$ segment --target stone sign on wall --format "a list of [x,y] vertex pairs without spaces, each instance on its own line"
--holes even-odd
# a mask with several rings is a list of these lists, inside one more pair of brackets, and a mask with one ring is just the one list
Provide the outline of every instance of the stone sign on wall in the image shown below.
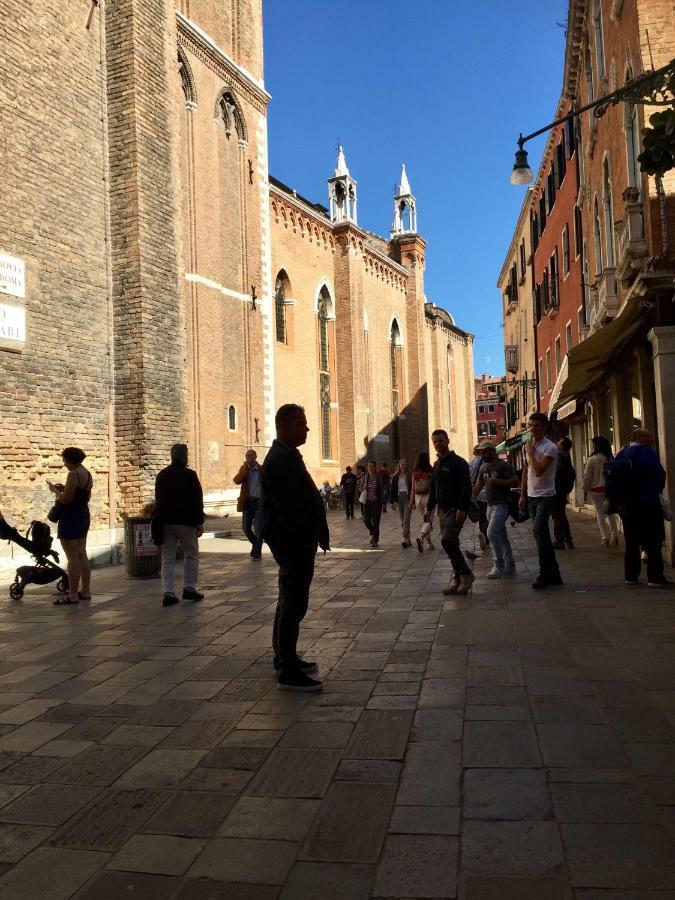
[[6,254],[0,253],[0,293],[7,294],[21,298],[25,298],[25,264],[23,260]]

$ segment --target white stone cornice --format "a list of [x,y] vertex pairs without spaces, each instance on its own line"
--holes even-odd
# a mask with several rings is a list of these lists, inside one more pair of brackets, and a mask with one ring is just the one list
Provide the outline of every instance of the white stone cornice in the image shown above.
[[256,105],[265,109],[272,96],[265,90],[263,80],[255,77],[242,66],[237,63],[220,48],[210,36],[194,22],[177,10],[176,15],[179,35],[188,38],[195,46],[190,49],[199,50],[207,59],[216,64],[226,71],[233,80],[237,82],[251,94],[251,99],[255,99]]

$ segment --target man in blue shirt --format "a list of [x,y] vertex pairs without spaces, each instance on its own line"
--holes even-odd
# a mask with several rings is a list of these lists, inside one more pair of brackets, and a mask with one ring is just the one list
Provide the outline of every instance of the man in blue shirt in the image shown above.
[[664,587],[673,585],[664,575],[661,545],[665,538],[664,519],[659,497],[665,486],[666,475],[656,453],[652,448],[653,438],[648,429],[638,428],[632,432],[630,444],[618,453],[614,463],[625,461],[630,463],[630,473],[624,498],[619,504],[619,510],[623,523],[625,542],[625,579],[627,584],[638,584],[641,567],[640,546],[644,546],[647,553],[647,574],[649,587]]

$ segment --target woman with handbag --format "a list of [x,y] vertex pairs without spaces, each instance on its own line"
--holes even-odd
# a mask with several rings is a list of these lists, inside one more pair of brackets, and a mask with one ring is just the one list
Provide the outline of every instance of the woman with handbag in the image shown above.
[[69,604],[91,599],[90,581],[91,575],[91,568],[86,551],[86,541],[90,524],[89,501],[93,485],[92,475],[82,464],[86,455],[81,449],[74,447],[66,447],[61,454],[64,465],[68,471],[65,486],[54,484],[48,481],[49,490],[55,495],[57,502],[50,515],[56,514],[58,523],[57,534],[67,558],[67,568],[69,587],[67,595],[63,600],[57,599],[54,604]]
[[584,471],[583,480],[583,490],[589,496],[594,507],[596,518],[601,535],[603,546],[618,545],[619,541],[619,516],[615,514],[606,514],[604,508],[606,494],[605,487],[606,481],[604,471],[605,465],[614,459],[609,441],[605,437],[597,436],[592,438],[593,452],[587,461]]
[[430,551],[436,549],[431,539],[432,522],[433,512],[428,522],[425,521],[433,468],[430,462],[429,453],[421,452],[418,456],[412,474],[412,492],[410,504],[412,509],[417,509],[422,520],[421,530],[416,540],[418,551],[423,554],[425,543]]

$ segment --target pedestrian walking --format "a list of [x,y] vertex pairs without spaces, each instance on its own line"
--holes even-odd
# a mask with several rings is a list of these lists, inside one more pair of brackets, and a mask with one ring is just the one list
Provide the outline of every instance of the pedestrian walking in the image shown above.
[[665,539],[664,517],[661,502],[661,495],[666,483],[665,471],[652,447],[653,437],[647,429],[637,428],[632,432],[630,444],[621,450],[607,468],[606,495],[612,509],[617,508],[622,520],[625,540],[625,582],[631,585],[638,584],[641,571],[641,544],[646,549],[648,587],[669,587],[673,583],[664,576],[662,544]]
[[380,520],[384,505],[384,488],[381,477],[377,472],[376,463],[372,461],[368,463],[366,478],[364,482],[364,489],[366,496],[364,507],[364,522],[370,533],[370,547],[379,548],[379,540]]
[[528,425],[532,435],[531,440],[525,443],[525,463],[522,474],[520,505],[521,509],[528,507],[533,526],[533,532],[538,551],[539,565],[539,574],[532,586],[535,590],[545,589],[550,586],[563,584],[550,535],[549,522],[555,499],[555,479],[558,450],[555,444],[545,435],[548,425],[548,418],[544,413],[536,412],[530,416]]
[[435,549],[431,537],[431,533],[433,526],[433,510],[427,517],[427,505],[431,486],[433,470],[428,453],[422,451],[418,456],[412,472],[412,483],[411,510],[417,509],[421,519],[421,529],[416,540],[418,551],[423,554],[425,545],[431,550]]
[[479,446],[482,454],[483,462],[473,488],[474,495],[485,490],[487,502],[488,529],[487,534],[493,557],[493,566],[486,576],[490,579],[496,579],[505,575],[512,576],[516,575],[516,567],[506,525],[509,515],[509,502],[512,488],[518,486],[519,480],[511,465],[497,456],[495,443],[483,440]]
[[442,545],[452,564],[454,575],[443,594],[467,594],[475,580],[475,576],[468,565],[460,547],[460,536],[470,503],[472,490],[468,462],[449,449],[449,438],[447,432],[438,428],[430,435],[438,457],[433,467],[431,486],[428,499],[426,515],[427,520],[437,505],[439,509],[439,523]]
[[358,485],[358,480],[357,476],[353,474],[351,466],[347,466],[345,472],[341,478],[340,484],[345,505],[346,519],[354,519],[354,503]]
[[162,525],[161,560],[161,571],[163,587],[163,606],[167,607],[179,603],[175,590],[175,570],[177,545],[181,545],[185,557],[182,599],[200,602],[204,595],[197,590],[199,563],[199,551],[198,540],[203,534],[204,513],[202,488],[196,472],[188,467],[188,447],[184,444],[173,444],[170,452],[171,464],[158,473],[155,483],[155,515]]
[[401,546],[405,549],[411,546],[410,530],[411,508],[412,479],[408,467],[407,459],[403,458],[399,461],[398,469],[392,479],[391,488],[391,505],[398,510],[402,529],[402,541]]
[[65,598],[57,601],[57,605],[77,603],[81,600],[91,600],[91,565],[87,556],[86,545],[90,522],[89,502],[93,485],[91,473],[82,465],[86,456],[84,451],[76,447],[66,447],[61,454],[62,462],[68,472],[65,485],[46,483],[58,502],[59,514],[57,529],[57,536],[63,548],[67,560],[68,592]]
[[586,463],[583,476],[583,490],[592,502],[603,545],[608,546],[613,545],[618,547],[619,539],[619,516],[615,513],[606,514],[605,510],[606,492],[605,466],[614,459],[609,441],[605,437],[597,436],[592,438],[593,451]]
[[316,662],[304,660],[299,656],[297,647],[300,625],[307,612],[317,550],[329,551],[329,534],[324,503],[306,467],[298,448],[304,444],[309,430],[303,407],[291,403],[280,406],[275,417],[276,437],[263,463],[263,487],[265,499],[263,535],[279,567],[279,593],[273,628],[274,669],[278,672],[277,685],[279,689],[297,691],[316,691],[322,688],[321,682],[307,674],[318,667]]
[[[478,528],[479,526],[479,546],[484,553],[489,547],[488,529],[487,502],[486,492],[484,488],[475,495],[475,501],[479,511]],[[472,460],[469,463],[470,476],[472,487],[476,483],[479,472],[483,464],[483,457],[480,444],[474,447]]]
[[576,472],[571,461],[571,452],[572,442],[568,437],[564,437],[557,442],[558,455],[555,478],[555,496],[552,514],[554,537],[554,550],[574,549],[574,545],[566,510],[569,495],[572,491],[576,482]]
[[235,484],[240,485],[240,493],[237,505],[237,510],[242,513],[242,530],[251,544],[250,556],[254,560],[261,560],[262,540],[263,502],[262,495],[262,470],[257,460],[257,454],[255,450],[249,448],[246,452],[244,462],[233,480]]
[[382,512],[386,513],[390,497],[391,477],[387,462],[383,462],[383,463],[378,474],[381,480],[383,493],[382,506]]

